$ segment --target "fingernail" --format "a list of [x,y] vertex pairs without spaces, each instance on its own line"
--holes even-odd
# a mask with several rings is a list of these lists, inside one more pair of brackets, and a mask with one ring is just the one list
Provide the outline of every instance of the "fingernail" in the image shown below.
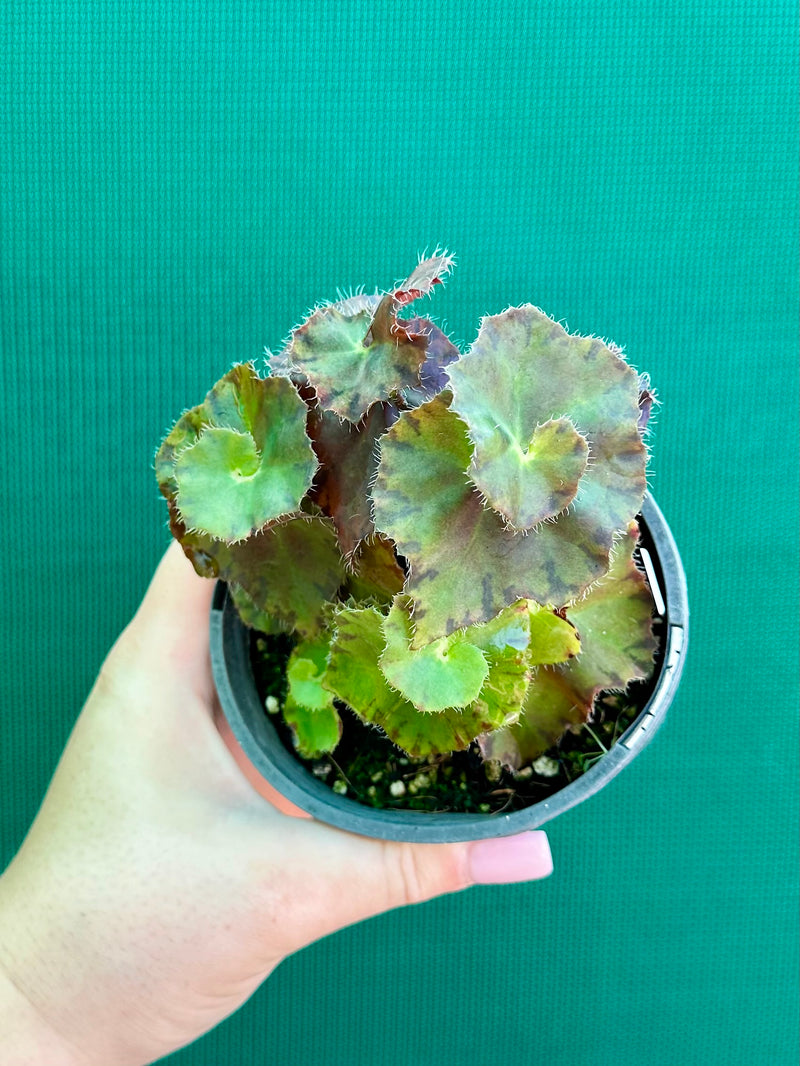
[[469,868],[473,884],[500,884],[526,881],[546,877],[552,873],[553,863],[547,835],[542,830],[524,832],[513,836],[476,841],[469,848]]

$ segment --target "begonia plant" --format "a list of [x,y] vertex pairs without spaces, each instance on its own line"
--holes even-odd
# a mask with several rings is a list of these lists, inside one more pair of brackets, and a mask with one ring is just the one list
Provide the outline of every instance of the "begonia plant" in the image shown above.
[[156,474],[169,508],[171,530],[200,575],[225,580],[244,624],[270,637],[291,637],[282,712],[301,756],[311,757],[336,750],[347,707],[414,758],[475,748],[488,760],[519,770],[589,719],[597,696],[651,674],[654,652],[650,592],[635,559],[638,514],[646,488],[646,430],[654,395],[617,347],[592,336],[575,336],[530,303],[483,318],[473,344],[463,353],[433,321],[405,310],[432,293],[454,265],[451,256],[439,252],[421,262],[404,282],[387,291],[352,296],[316,306],[260,372],[252,362],[235,365],[169,432],[156,455]]

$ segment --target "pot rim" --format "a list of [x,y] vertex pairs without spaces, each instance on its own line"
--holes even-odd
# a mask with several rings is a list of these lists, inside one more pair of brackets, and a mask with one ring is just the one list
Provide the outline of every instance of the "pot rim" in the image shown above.
[[316,819],[344,830],[379,839],[424,842],[454,842],[509,835],[537,828],[598,792],[645,748],[663,722],[677,690],[685,662],[688,640],[689,609],[686,577],[672,533],[655,501],[648,493],[640,511],[644,537],[655,551],[644,550],[643,559],[650,581],[659,590],[662,602],[655,596],[663,626],[663,655],[651,695],[639,715],[611,749],[587,771],[555,794],[524,809],[508,813],[480,814],[418,812],[371,808],[346,795],[339,795],[315,777],[287,750],[260,701],[250,665],[249,631],[240,621],[224,582],[218,582],[213,599],[210,620],[211,663],[221,707],[240,746],[263,777],[289,800]]

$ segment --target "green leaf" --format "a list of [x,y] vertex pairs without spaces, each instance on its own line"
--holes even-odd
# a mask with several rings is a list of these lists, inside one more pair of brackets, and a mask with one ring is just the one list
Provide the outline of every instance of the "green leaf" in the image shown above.
[[411,323],[397,318],[399,308],[429,292],[451,266],[453,260],[445,255],[437,255],[422,262],[400,287],[382,298],[373,312],[371,299],[358,298],[342,302],[343,310],[333,305],[318,309],[299,327],[293,331],[289,345],[282,358],[291,368],[302,373],[314,388],[321,406],[354,423],[359,422],[374,402],[387,400],[405,389],[414,389],[420,386],[420,370],[427,357],[428,337],[425,332],[413,333]]
[[374,607],[356,609],[343,608],[336,615],[336,631],[325,681],[326,686],[366,722],[381,728],[393,742],[413,757],[465,749],[478,735],[496,727],[497,723],[478,705],[461,711],[449,709],[439,713],[428,713],[417,710],[412,703],[390,687],[381,671],[379,660],[384,648],[381,613]]
[[646,450],[639,431],[639,378],[620,354],[596,338],[571,335],[534,306],[524,305],[484,319],[473,347],[449,372],[454,408],[467,424],[475,450],[468,473],[485,497],[517,529],[528,529],[545,519],[561,514],[571,502],[578,516],[597,527],[596,542],[603,546],[616,530],[623,529],[639,510],[645,490]]
[[420,710],[428,713],[439,712],[452,707],[464,707],[477,698],[489,671],[488,661],[480,650],[466,641],[463,632],[442,638],[415,651],[410,649],[412,622],[408,612],[408,598],[398,596],[383,623],[383,631],[386,643],[380,661],[380,666],[388,682]]
[[[260,379],[249,364],[238,365],[213,388],[200,408],[183,418],[168,437],[157,458],[157,471],[174,493],[176,506],[186,527],[229,542],[241,540],[270,521],[297,510],[312,481],[317,462],[305,429],[307,408],[291,383],[285,378]],[[179,438],[184,444],[179,450],[174,446]]]
[[323,635],[312,640],[301,641],[293,650],[287,664],[286,674],[288,685],[287,696],[282,710],[284,718],[294,734],[295,747],[304,758],[313,758],[333,750],[341,739],[342,723],[334,704],[334,695],[323,686],[330,648],[328,636]]
[[198,534],[182,535],[180,522],[173,529],[200,576],[220,578],[230,584],[234,601],[245,624],[266,632],[295,631],[302,635],[313,635],[323,626],[326,607],[345,579],[345,567],[332,524],[327,519],[301,514],[282,519],[243,541],[231,544]]
[[301,641],[292,651],[287,666],[288,693],[282,709],[283,717],[293,732],[295,745],[299,753],[306,758],[313,758],[333,750],[341,739],[342,723],[334,704],[334,695],[323,686],[327,665],[327,658],[330,648],[328,639],[324,636],[311,640]]
[[540,667],[534,671],[518,722],[482,736],[479,741],[482,756],[488,761],[498,761],[514,770],[529,764],[541,754],[553,746],[568,728],[580,726],[588,717],[591,707],[591,701],[577,695],[566,676],[554,667]]
[[425,337],[414,338],[404,342],[367,340],[372,320],[368,312],[361,312],[349,318],[333,307],[324,307],[313,313],[310,318],[293,333],[288,353],[292,366],[304,373],[315,390],[321,406],[357,424],[374,402],[388,399],[401,389],[419,383],[419,369],[425,358]]
[[285,701],[282,711],[284,719],[292,730],[295,747],[301,756],[310,759],[333,751],[338,744],[342,734],[342,720],[333,705],[317,710],[310,710],[298,704],[289,696]]
[[253,600],[241,586],[232,583],[228,585],[228,590],[241,620],[248,627],[269,635],[287,632],[287,627],[266,612],[257,607]]
[[530,635],[529,662],[531,666],[560,663],[575,657],[581,651],[581,642],[574,625],[551,609],[531,601],[527,601],[530,617]]
[[[245,624],[265,632],[292,631],[307,635],[317,632],[322,625],[326,603],[334,598],[346,575],[345,564],[340,551],[334,526],[329,519],[303,513],[284,516],[242,540],[231,543],[201,531],[188,529],[178,509],[176,500],[178,488],[173,476],[176,456],[210,426],[212,411],[204,405],[185,414],[162,444],[155,461],[160,490],[168,500],[171,530],[200,576],[220,579],[229,583],[234,601]],[[209,394],[214,417],[235,421],[237,385],[250,380],[249,374],[243,376],[237,372],[250,368],[235,368],[222,383],[223,387]],[[281,388],[292,388],[285,380]]]
[[334,697],[322,684],[327,667],[327,659],[330,649],[330,640],[322,636],[312,640],[305,640],[296,645],[290,656],[286,671],[289,695],[296,704],[310,711],[320,711],[332,706]]
[[504,610],[488,623],[469,627],[465,632],[465,638],[484,653],[489,667],[488,676],[479,695],[470,709],[491,723],[494,729],[518,718],[529,683],[529,654],[531,619],[527,601],[521,600]]
[[155,471],[160,490],[165,497],[174,503],[177,492],[177,485],[174,474],[176,460],[181,451],[197,441],[203,429],[211,424],[211,415],[204,405],[200,405],[184,413],[161,443],[155,458]]
[[399,553],[408,560],[411,568],[405,591],[414,599],[415,648],[470,624],[487,621],[520,597],[560,605],[579,595],[607,569],[612,533],[604,531],[600,538],[592,520],[571,511],[552,523],[546,523],[527,536],[510,532],[497,512],[484,506],[480,494],[465,476],[472,454],[465,424],[448,406],[445,393],[411,411],[404,412],[381,441],[381,456],[373,494],[375,526],[396,543]]

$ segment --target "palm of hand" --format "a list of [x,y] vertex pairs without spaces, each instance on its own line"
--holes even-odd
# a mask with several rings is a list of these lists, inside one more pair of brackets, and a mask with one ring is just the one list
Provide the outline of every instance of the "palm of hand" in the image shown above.
[[54,1039],[69,1066],[139,1066],[185,1045],[238,1008],[286,955],[341,927],[393,907],[420,901],[482,881],[510,881],[546,876],[552,868],[545,835],[537,832],[471,844],[421,845],[372,841],[281,812],[287,804],[258,777],[230,736],[217,705],[209,663],[208,622],[212,583],[197,577],[175,543],[164,556],[141,607],[111,651],[75,727],[41,809],[19,853],[0,880],[0,964],[48,1034],[48,1055]]

